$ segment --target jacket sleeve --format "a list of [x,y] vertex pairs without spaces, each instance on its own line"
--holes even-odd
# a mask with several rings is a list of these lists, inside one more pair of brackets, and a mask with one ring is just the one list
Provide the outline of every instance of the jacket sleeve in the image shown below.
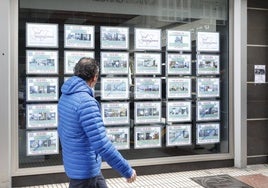
[[126,178],[130,178],[132,174],[133,171],[131,167],[128,163],[118,151],[112,144],[108,137],[106,136],[106,132],[104,124],[101,115],[98,103],[94,100],[87,100],[89,101],[84,101],[81,105],[78,111],[79,111],[80,118],[79,120],[87,136],[90,143],[90,145],[96,152],[96,153],[100,154],[103,159],[114,169],[119,172],[122,176]]

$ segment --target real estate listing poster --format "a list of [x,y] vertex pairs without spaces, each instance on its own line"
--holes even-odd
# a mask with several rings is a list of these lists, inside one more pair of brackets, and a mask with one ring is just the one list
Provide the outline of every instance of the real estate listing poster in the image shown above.
[[219,120],[220,118],[220,101],[216,101],[217,100],[213,101],[197,101],[196,107],[197,111],[197,116],[196,120],[199,121],[206,121]]
[[161,50],[161,30],[159,29],[151,29],[139,28],[135,28],[134,33],[135,37],[134,38],[134,45],[135,50]]
[[220,72],[220,62],[219,55],[197,55],[197,64],[196,62],[197,75],[212,75],[219,74]]
[[123,49],[127,50],[129,47],[129,28],[125,27],[112,27],[102,26],[100,27],[101,31],[100,41],[101,45],[101,49],[112,49],[116,50]]
[[191,90],[191,82],[192,82],[191,78],[167,78],[167,89],[167,97],[171,99],[182,98],[191,98],[192,95]]
[[129,127],[108,127],[106,128],[107,136],[111,141],[115,147],[119,150],[129,149],[130,147],[130,140]]
[[200,123],[196,125],[197,129],[196,130],[196,136],[197,136],[196,140],[197,144],[207,144],[216,143],[220,142],[220,124],[218,123],[204,123],[202,124]]
[[160,75],[161,73],[162,64],[161,63],[161,54],[159,53],[135,53],[135,74],[138,75]]
[[167,56],[167,60],[166,67],[168,76],[169,75],[191,75],[191,55],[189,54],[176,54],[168,53]]
[[126,75],[128,74],[129,66],[129,56],[128,52],[101,52],[101,73],[102,75],[109,74],[115,74]]
[[175,101],[177,102],[171,101],[173,102],[169,101],[167,103],[167,113],[166,111],[167,117],[167,122],[187,122],[191,121],[191,101]]
[[27,136],[27,144],[26,142],[27,150],[27,156],[36,155],[49,155],[58,154],[59,152],[59,140],[57,130],[49,130],[45,131],[28,131],[26,132]]
[[191,35],[190,31],[185,31],[171,30],[167,30],[167,50],[170,51],[191,51]]
[[28,104],[26,105],[27,109],[27,116],[26,114],[27,120],[27,129],[34,128],[46,128],[57,127],[58,123],[58,111],[57,104]]
[[197,32],[197,51],[202,52],[219,52],[220,50],[220,42],[219,37],[220,37],[218,32]]
[[48,48],[57,48],[58,46],[58,24],[54,24],[36,23],[26,23],[26,47],[31,47]]
[[220,78],[197,78],[197,85],[196,83],[197,88],[196,89],[197,93],[197,97],[200,98],[218,97],[220,97]]
[[125,124],[129,124],[129,103],[125,102],[102,102],[101,105],[103,121],[105,125],[116,125]]
[[58,74],[58,51],[40,50],[26,50],[26,73],[29,74]]
[[58,78],[46,77],[30,77],[26,78],[26,89],[27,87],[26,96],[27,96],[26,100],[29,101],[57,101],[58,99]]
[[64,27],[64,47],[67,48],[74,48],[93,49],[95,46],[95,30],[94,26],[86,25],[77,25],[65,24]]
[[134,104],[135,116],[134,118],[135,124],[141,124],[156,123],[160,123],[161,121],[161,102],[135,102]]
[[176,125],[168,125],[166,128],[166,145],[169,146],[178,146],[191,145],[192,141],[191,142],[192,135],[191,131],[192,127],[191,124],[178,124]]
[[134,139],[135,139],[134,143],[134,147],[135,149],[146,148],[152,148],[161,147],[162,143],[161,142],[161,126],[144,126],[140,127],[136,126],[135,128],[134,126]]
[[128,99],[129,97],[129,85],[128,78],[120,77],[116,77],[118,78],[101,78],[101,99],[105,100],[109,100]]
[[135,99],[161,99],[161,78],[147,78],[149,77],[137,78],[136,76],[135,81],[135,91],[134,95]]
[[82,57],[87,57],[94,58],[95,54],[93,51],[64,51],[64,73],[67,74],[73,74],[74,72],[74,68],[76,64]]

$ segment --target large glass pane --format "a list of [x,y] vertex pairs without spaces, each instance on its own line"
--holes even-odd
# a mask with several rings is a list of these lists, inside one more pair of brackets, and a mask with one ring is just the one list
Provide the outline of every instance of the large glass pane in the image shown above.
[[137,159],[192,155],[229,153],[228,86],[229,86],[228,43],[229,39],[228,0],[175,0],[159,1],[155,0],[133,1],[124,0],[120,1],[79,0],[75,1],[68,0],[58,1],[20,0],[19,15],[19,57],[18,61],[19,101],[19,168],[61,165],[61,149],[57,139],[57,102],[60,95],[60,88],[64,81],[72,75],[72,68],[78,57],[86,55],[94,57],[100,62],[101,70],[99,81],[95,88],[96,99],[101,103],[104,121],[110,138],[123,155],[128,159]]

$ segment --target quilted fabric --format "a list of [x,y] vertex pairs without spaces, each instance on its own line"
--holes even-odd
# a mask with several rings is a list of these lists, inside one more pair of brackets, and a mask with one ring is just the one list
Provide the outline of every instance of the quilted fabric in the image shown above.
[[84,80],[76,76],[74,76],[65,81],[61,89],[62,93],[58,104],[59,116],[59,120],[58,131],[62,148],[63,160],[65,171],[68,177],[74,179],[85,179],[100,175],[101,163],[101,157],[114,169],[118,171],[124,178],[130,178],[132,174],[132,169],[128,163],[114,147],[106,135],[105,128],[101,115],[100,106],[97,100],[93,96],[93,91]]

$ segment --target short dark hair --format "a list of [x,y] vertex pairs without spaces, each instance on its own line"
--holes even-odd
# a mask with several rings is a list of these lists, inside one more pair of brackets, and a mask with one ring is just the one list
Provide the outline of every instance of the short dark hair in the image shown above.
[[76,64],[74,68],[74,75],[79,77],[86,81],[93,79],[95,76],[99,74],[99,68],[98,63],[95,59],[87,57],[82,57]]

